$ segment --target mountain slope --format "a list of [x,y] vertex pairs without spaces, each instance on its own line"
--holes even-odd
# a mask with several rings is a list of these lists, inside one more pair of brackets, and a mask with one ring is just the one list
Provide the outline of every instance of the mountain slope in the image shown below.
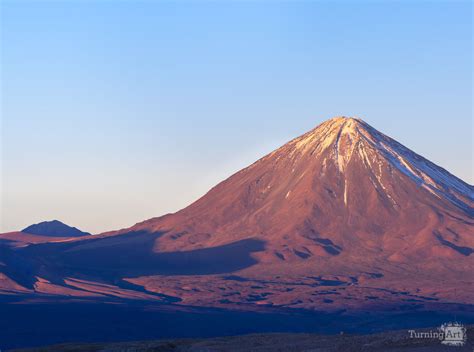
[[[152,249],[157,253],[170,252],[197,251],[203,248],[216,248],[248,239],[261,241],[265,248],[251,254],[257,263],[237,272],[249,281],[246,289],[240,285],[237,291],[252,293],[251,286],[265,277],[271,291],[276,278],[284,277],[293,283],[304,282],[310,287],[327,282],[348,287],[346,293],[364,285],[368,289],[409,292],[425,292],[435,300],[473,302],[467,293],[474,288],[471,272],[474,265],[474,219],[473,215],[474,187],[466,183],[358,119],[340,117],[328,120],[309,132],[293,140],[217,185],[196,202],[176,213],[145,221],[118,233],[142,232],[159,234]],[[198,295],[177,290],[156,277],[133,280],[149,288],[185,297],[190,302],[200,302]],[[303,306],[313,305],[307,291],[295,292]],[[272,303],[286,304],[295,300],[293,294],[278,298],[274,294]],[[198,280],[188,279],[188,287],[202,287]],[[377,291],[366,296],[388,300]],[[223,283],[215,280],[216,288]],[[359,298],[362,291],[352,294]],[[399,294],[389,293],[390,298]]]

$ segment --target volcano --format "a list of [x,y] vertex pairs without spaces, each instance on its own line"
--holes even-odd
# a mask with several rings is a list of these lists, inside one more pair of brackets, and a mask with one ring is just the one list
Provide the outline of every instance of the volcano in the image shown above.
[[456,303],[472,304],[474,254],[474,187],[468,184],[357,118],[338,117],[326,121],[307,133],[291,141],[220,183],[191,205],[175,213],[147,220],[126,229],[53,243],[31,244],[17,249],[3,243],[5,258],[0,268],[10,293],[17,287],[34,294],[73,295],[115,295],[121,297],[171,301],[200,306],[244,306],[248,309],[261,306],[276,306],[321,309],[358,309],[413,304],[425,306]]
[[[356,249],[365,256],[385,249],[396,255],[407,246],[402,255],[420,251],[426,254],[435,254],[439,251],[449,253],[457,249],[439,239],[453,240],[457,237],[445,228],[450,225],[453,231],[470,223],[474,215],[474,188],[358,119],[341,117],[327,121],[305,134],[295,139],[219,184],[196,202],[175,214],[149,220],[134,226],[131,230],[145,230],[151,232],[173,230],[160,239],[158,247],[164,250],[180,250],[225,244],[239,239],[258,237],[264,239],[273,249],[282,255],[275,255],[275,260],[298,259],[297,251],[326,256],[340,255],[344,250]],[[456,242],[469,241],[466,231],[459,229],[462,237]],[[445,251],[447,245],[451,250]]]

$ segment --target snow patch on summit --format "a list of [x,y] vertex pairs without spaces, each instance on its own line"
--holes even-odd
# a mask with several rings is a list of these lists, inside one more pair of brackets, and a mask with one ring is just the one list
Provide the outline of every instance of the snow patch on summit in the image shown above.
[[[326,170],[328,161],[333,161],[346,183],[346,170],[355,153],[371,172],[375,176],[373,184],[388,197],[392,204],[397,205],[394,196],[390,194],[388,182],[383,176],[383,170],[389,168],[391,174],[394,168],[407,176],[421,188],[438,198],[446,199],[469,214],[474,215],[474,187],[469,185],[385,135],[379,132],[359,118],[337,117],[327,121],[300,137],[289,143],[291,157],[300,157],[309,152],[311,157],[317,157],[328,151],[329,160],[324,159],[322,171]],[[347,206],[347,185],[344,185],[344,202]]]

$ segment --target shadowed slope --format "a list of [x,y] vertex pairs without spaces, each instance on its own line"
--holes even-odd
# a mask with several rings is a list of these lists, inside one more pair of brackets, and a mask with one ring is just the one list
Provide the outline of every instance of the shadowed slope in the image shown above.
[[37,283],[42,281],[60,286],[66,286],[65,278],[72,278],[112,284],[120,286],[131,286],[120,281],[124,278],[155,275],[203,275],[228,273],[254,265],[256,261],[251,257],[251,253],[263,250],[265,245],[262,240],[248,239],[226,245],[189,251],[157,253],[153,250],[154,242],[162,233],[151,234],[144,232],[126,234],[109,238],[100,238],[83,241],[56,243],[47,243],[13,249],[4,245],[0,247],[0,252],[3,263],[0,269],[7,277],[15,278],[16,282],[26,288],[33,289]]

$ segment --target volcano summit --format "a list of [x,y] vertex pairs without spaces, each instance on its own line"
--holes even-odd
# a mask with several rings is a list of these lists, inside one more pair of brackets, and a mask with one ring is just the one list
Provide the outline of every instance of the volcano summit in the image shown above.
[[381,308],[415,305],[423,310],[435,306],[440,309],[452,303],[472,304],[474,255],[474,187],[468,184],[357,118],[337,117],[296,138],[217,185],[196,202],[175,213],[144,221],[129,228],[97,235],[19,247],[0,242],[6,257],[2,259],[0,287],[3,293],[27,292],[34,295],[110,296],[179,302],[187,305],[254,309],[264,306],[292,307],[323,310]]

